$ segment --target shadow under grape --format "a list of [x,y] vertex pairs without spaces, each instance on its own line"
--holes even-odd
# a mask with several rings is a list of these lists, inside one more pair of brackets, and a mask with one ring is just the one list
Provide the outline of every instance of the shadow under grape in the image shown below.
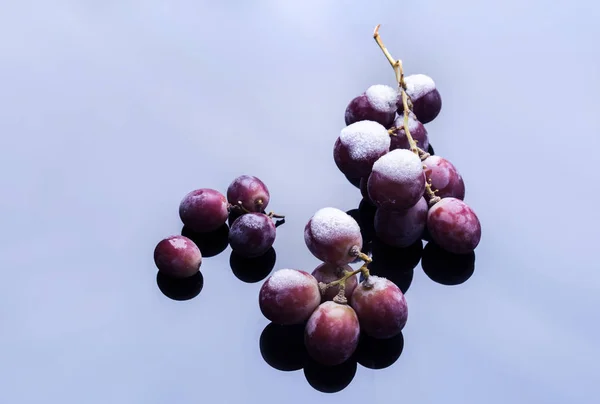
[[453,254],[443,249],[435,243],[430,241],[424,248],[421,263],[422,268],[425,274],[433,281],[446,286],[453,286],[461,284],[469,280],[474,273],[475,267],[475,252],[471,252],[467,254]]
[[229,233],[229,225],[224,224],[217,229],[213,231],[205,233],[199,233],[195,232],[188,227],[184,226],[181,231],[181,235],[191,239],[199,248],[202,254],[203,258],[213,257],[223,252],[227,247],[229,243],[228,239]]
[[230,266],[234,275],[240,280],[246,283],[255,283],[265,279],[272,271],[274,269],[276,261],[276,252],[272,246],[266,253],[260,256],[250,258],[244,257],[232,251],[230,255]]
[[184,301],[192,299],[199,295],[204,285],[203,273],[199,272],[189,277],[185,278],[176,278],[166,275],[159,271],[156,278],[157,285],[160,291],[167,297],[176,301]]

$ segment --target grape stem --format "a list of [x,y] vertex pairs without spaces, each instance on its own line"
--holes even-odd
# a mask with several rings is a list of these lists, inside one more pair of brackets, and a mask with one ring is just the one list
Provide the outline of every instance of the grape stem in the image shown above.
[[280,219],[284,219],[285,217],[284,215],[276,214],[272,211],[267,214],[267,215],[272,218]]
[[370,275],[368,265],[372,260],[369,256],[361,252],[357,246],[354,246],[350,251],[349,255],[359,258],[364,261],[363,265],[359,269],[352,271],[342,271],[343,275],[337,280],[326,284],[322,282],[318,283],[322,294],[330,287],[339,286],[338,294],[334,297],[333,301],[340,304],[347,304],[347,299],[345,296],[345,287],[347,279],[361,272],[367,282]]
[[[234,209],[238,209],[245,213],[253,213],[244,207],[242,201],[238,201],[236,205],[228,204],[228,210]],[[285,215],[277,214],[271,211],[271,212],[267,213],[267,214],[270,218],[281,219],[285,219]],[[258,205],[262,205],[262,199],[257,202]]]

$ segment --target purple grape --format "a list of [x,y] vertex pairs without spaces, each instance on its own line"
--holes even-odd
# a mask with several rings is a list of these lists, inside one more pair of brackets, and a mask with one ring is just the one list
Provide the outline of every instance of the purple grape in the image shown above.
[[446,251],[456,254],[467,254],[475,250],[480,241],[481,235],[481,224],[475,212],[464,201],[451,197],[442,199],[429,209],[427,221],[427,226],[431,239]]
[[241,201],[243,208],[250,212],[264,212],[270,200],[270,194],[266,185],[257,177],[248,175],[241,175],[232,181],[227,190],[227,199],[230,204],[238,206]]
[[377,122],[387,128],[391,126],[394,120],[398,103],[400,99],[397,90],[389,86],[380,84],[370,86],[364,93],[351,100],[346,109],[345,114],[345,121],[346,125],[350,125],[355,122],[368,120]]
[[465,185],[462,177],[453,164],[444,158],[437,156],[430,156],[422,162],[426,167],[424,170],[427,180],[431,180],[431,187],[436,190],[436,195],[441,198],[452,197],[463,200],[465,196]]
[[[421,123],[425,124],[434,120],[440,112],[442,107],[442,100],[439,92],[436,87],[435,83],[431,77],[423,74],[416,74],[405,77],[406,88],[406,92],[413,104],[413,112]],[[398,104],[398,114],[402,116],[403,110],[403,105],[401,99]]]
[[354,291],[351,300],[351,305],[354,309],[359,319],[361,329],[368,335],[374,338],[383,339],[390,338],[400,334],[406,323],[408,316],[408,310],[406,301],[404,295],[397,285],[385,278],[372,275],[369,278],[359,284]]
[[[325,263],[321,263],[313,272],[312,275],[316,278],[318,282],[328,283],[336,281],[342,277],[345,272],[350,272],[354,269],[347,265],[341,267]],[[346,280],[345,287],[345,295],[348,301],[358,282],[356,274]],[[326,289],[325,293],[322,296],[322,301],[333,300],[339,291],[339,286],[334,286]]]
[[206,188],[190,191],[182,200],[179,207],[179,215],[184,225],[195,232],[202,233],[210,232],[215,230],[226,223],[229,214],[227,201],[224,195],[214,189]]
[[[416,142],[418,147],[426,152],[429,147],[428,133],[424,125],[416,119],[416,115],[410,111],[408,125],[411,136]],[[398,115],[395,120],[393,126],[399,128],[403,128],[395,132],[397,136],[390,136],[390,150],[401,149],[410,149],[410,145],[404,127],[404,115]]]
[[292,269],[280,269],[272,274],[263,284],[259,293],[259,306],[262,313],[266,318],[276,324],[285,325],[300,324],[308,319],[321,302],[321,296],[317,280],[310,274],[304,271]]
[[187,278],[194,275],[198,272],[202,262],[202,256],[200,250],[193,241],[186,237],[178,235],[174,235],[160,241],[155,248],[154,253],[154,262],[160,272],[174,278]]
[[415,205],[423,195],[425,190],[425,177],[420,158],[414,153],[409,150],[403,149],[396,149],[388,153],[380,158],[374,163],[372,172],[369,177],[367,186],[369,195],[371,200],[378,208],[382,208],[390,210],[405,210]]
[[319,209],[308,222],[305,227],[304,234],[304,240],[310,252],[317,258],[324,262],[339,266],[343,266],[353,261],[357,257],[350,252],[355,246],[360,252],[363,243],[359,225],[356,220],[346,213],[336,208],[330,207]]
[[247,213],[237,218],[233,223],[229,233],[229,242],[232,248],[235,253],[245,257],[257,257],[264,254],[274,243],[276,235],[276,228],[272,219],[264,213]]
[[377,237],[387,245],[395,247],[405,248],[415,243],[421,236],[426,226],[427,221],[428,205],[424,197],[421,197],[417,203],[412,207],[403,211],[395,211],[379,208],[375,215],[374,226]]
[[352,307],[344,304],[339,304],[332,301],[326,301],[319,306],[310,317],[306,325],[304,341],[309,356],[317,362],[326,366],[333,366],[338,365],[348,360],[355,351],[358,345],[360,330],[359,322],[356,314]]
[[369,204],[373,204],[371,200],[370,199],[368,192],[368,176],[361,178],[359,185],[359,188],[362,196],[364,200],[366,200]]
[[386,128],[377,122],[365,120],[353,123],[343,129],[335,142],[333,155],[335,163],[342,173],[348,177],[361,177],[368,176],[371,171],[374,162],[380,157],[388,152],[390,147],[390,136]]

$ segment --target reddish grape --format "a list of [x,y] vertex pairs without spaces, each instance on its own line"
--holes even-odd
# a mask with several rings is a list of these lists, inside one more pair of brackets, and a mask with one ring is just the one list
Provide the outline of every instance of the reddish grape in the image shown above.
[[319,209],[308,222],[305,227],[304,234],[304,240],[310,252],[317,258],[324,262],[339,266],[345,265],[351,262],[355,259],[356,255],[352,255],[351,251],[355,246],[360,252],[363,243],[360,228],[356,220],[346,213],[336,208],[330,207]]
[[426,167],[424,170],[427,180],[431,180],[431,187],[436,190],[436,195],[442,198],[451,197],[464,200],[465,192],[465,185],[462,177],[453,164],[446,159],[438,156],[430,156],[422,162]]
[[385,278],[374,275],[371,275],[357,286],[353,293],[351,301],[351,305],[355,310],[360,322],[361,329],[368,335],[374,338],[383,339],[390,338],[400,334],[407,321],[408,315],[407,303],[404,295],[397,285]]
[[480,241],[481,235],[481,224],[475,212],[464,201],[451,197],[442,199],[429,210],[427,221],[427,226],[431,239],[441,247],[447,251],[457,254],[466,254],[474,251]]
[[154,260],[156,265],[160,272],[175,278],[186,278],[191,276],[198,272],[202,262],[202,256],[200,250],[193,241],[188,238],[183,236],[175,235],[161,240],[156,246],[154,252]]
[[[411,136],[416,142],[418,147],[425,151],[427,151],[429,147],[428,133],[424,125],[419,121],[417,119],[414,113],[410,112],[409,115],[408,125]],[[398,115],[395,120],[393,126],[399,128],[403,128],[396,131],[396,136],[391,136],[390,150],[401,149],[410,149],[410,145],[404,127],[404,115]]]
[[256,257],[262,255],[273,245],[276,235],[276,228],[272,219],[264,213],[248,213],[237,218],[233,223],[229,233],[229,242],[234,252],[245,257]]
[[[348,265],[340,267],[338,266],[325,263],[322,263],[313,271],[312,275],[316,278],[318,282],[329,283],[340,279],[344,274],[344,272],[351,272],[352,268]],[[355,275],[346,280],[345,287],[345,297],[349,300],[351,295],[358,283],[357,276]],[[339,293],[339,286],[334,286],[326,289],[326,290],[322,297],[322,301],[332,300]]]
[[262,313],[267,319],[277,324],[286,325],[298,324],[306,321],[321,302],[321,296],[317,280],[310,274],[304,271],[291,269],[280,269],[272,274],[263,284],[259,293],[259,306]]
[[[432,78],[423,74],[413,74],[405,77],[406,91],[412,102],[413,106],[413,111],[421,123],[425,124],[434,120],[441,111],[442,103],[441,97]],[[403,114],[403,105],[401,101],[399,103],[398,114]]]
[[364,93],[351,100],[346,109],[345,114],[345,119],[346,125],[365,120],[375,121],[387,128],[391,126],[394,120],[399,100],[399,96],[397,90],[389,86],[380,84],[370,86]]
[[404,211],[395,211],[379,208],[375,215],[374,226],[377,237],[384,243],[394,247],[406,248],[419,240],[426,226],[427,219],[428,205],[424,197],[421,197],[415,205]]
[[214,189],[206,188],[190,191],[182,200],[179,207],[179,214],[181,219],[185,226],[194,231],[200,233],[210,232],[216,230],[226,222],[229,213],[227,201],[224,195]]
[[355,351],[358,345],[360,330],[359,321],[355,312],[352,307],[344,304],[339,304],[332,301],[326,301],[319,306],[310,317],[306,325],[305,332],[305,344],[307,351],[311,358],[322,365],[331,366],[339,365],[349,359]]
[[230,204],[235,205],[239,205],[239,202],[242,202],[242,206],[249,212],[263,212],[266,208],[270,200],[270,194],[266,185],[257,177],[248,175],[241,175],[232,181],[227,190],[227,199]]
[[373,165],[373,170],[368,180],[367,189],[371,200],[377,207],[392,210],[405,210],[415,205],[423,195],[425,190],[425,177],[420,158],[414,153],[409,150],[401,149],[396,149],[379,158]]
[[335,142],[333,155],[335,163],[342,173],[349,177],[361,177],[368,176],[375,161],[380,157],[388,152],[390,147],[390,136],[386,128],[377,122],[364,120],[354,123],[344,128]]

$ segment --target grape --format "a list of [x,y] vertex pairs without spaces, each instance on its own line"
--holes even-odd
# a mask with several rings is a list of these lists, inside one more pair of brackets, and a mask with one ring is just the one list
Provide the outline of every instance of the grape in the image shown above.
[[346,179],[354,186],[359,189],[360,183],[361,178],[353,177],[352,177],[345,175]]
[[326,366],[333,366],[341,364],[350,358],[357,348],[360,332],[359,322],[356,313],[350,306],[330,301],[326,301],[319,306],[311,315],[306,325],[304,340],[309,356],[319,363]]
[[394,120],[398,104],[400,99],[397,90],[389,86],[379,84],[370,86],[364,93],[352,99],[345,110],[345,121],[346,125],[350,125],[355,122],[368,120],[377,122],[387,128],[391,126]]
[[241,175],[232,181],[227,190],[227,200],[232,205],[238,205],[238,202],[242,202],[243,208],[250,212],[263,212],[266,208],[270,200],[270,194],[268,189],[264,183],[257,177],[248,175]]
[[[442,104],[442,100],[439,92],[436,87],[435,83],[431,77],[423,74],[415,74],[404,77],[406,85],[406,92],[413,104],[413,111],[421,123],[425,124],[431,122],[437,117],[441,110]],[[398,113],[400,116],[403,112],[403,105],[401,101],[398,104]]]
[[354,309],[360,321],[361,328],[368,335],[374,338],[383,339],[390,338],[400,334],[407,321],[408,315],[407,304],[404,295],[397,285],[385,278],[374,275],[371,275],[364,281],[359,284],[354,291],[351,300],[351,305]]
[[428,209],[428,205],[424,197],[421,197],[415,205],[406,210],[400,211],[396,211],[379,208],[375,215],[374,226],[377,237],[386,244],[391,246],[404,248],[409,246],[419,240],[426,226]]
[[233,251],[242,256],[247,257],[256,257],[264,254],[273,245],[276,235],[276,228],[274,222],[268,215],[261,213],[247,213],[235,219],[229,232],[229,241]]
[[202,262],[202,256],[200,250],[193,241],[186,237],[178,235],[174,235],[160,241],[156,246],[154,252],[154,260],[156,265],[160,272],[175,278],[184,278],[189,277],[198,272]]
[[414,153],[408,150],[402,149],[396,149],[379,158],[374,164],[372,173],[369,177],[367,186],[369,195],[371,200],[377,207],[392,210],[405,210],[415,205],[423,195],[425,190],[425,177],[420,158]]
[[[409,115],[408,125],[411,136],[416,142],[418,147],[426,152],[429,147],[428,133],[424,125],[419,121],[417,119],[414,113],[410,112]],[[404,127],[404,115],[398,115],[395,120],[393,126],[399,128],[403,128],[396,131],[395,134],[390,137],[391,142],[390,145],[390,150],[401,149],[410,149],[410,145]]]
[[211,232],[217,229],[225,223],[229,214],[227,201],[224,195],[214,189],[206,188],[190,191],[182,200],[179,207],[179,214],[183,224],[192,230],[199,233]]
[[319,209],[308,222],[305,227],[304,234],[304,240],[310,252],[317,258],[324,262],[339,266],[345,265],[353,261],[357,255],[352,255],[352,251],[355,247],[360,251],[363,242],[359,225],[356,220],[346,213],[336,208],[330,207]]
[[431,184],[432,188],[437,190],[435,194],[441,198],[452,197],[463,200],[465,195],[465,185],[462,177],[453,164],[446,159],[438,156],[430,156],[422,162],[426,167],[424,170],[427,180],[431,180]]
[[368,192],[368,176],[360,179],[359,188],[362,196],[364,200],[365,200],[370,204],[372,204],[372,201],[370,199]]
[[292,269],[280,269],[271,275],[263,284],[259,293],[259,306],[262,313],[267,319],[277,324],[284,325],[300,324],[308,319],[321,302],[321,296],[317,280],[310,274],[304,271]]
[[386,128],[377,122],[365,120],[351,124],[343,129],[335,142],[333,155],[335,163],[342,173],[349,177],[361,177],[368,176],[375,161],[380,157],[388,152],[390,147],[390,136]]
[[[352,268],[348,265],[341,267],[325,263],[318,266],[311,274],[316,278],[318,282],[328,283],[339,280],[344,274],[344,272],[351,272]],[[345,297],[349,300],[352,293],[358,282],[356,274],[346,280],[345,287]],[[325,292],[322,296],[322,301],[333,300],[340,290],[338,285],[327,288]]]
[[457,254],[466,254],[472,252],[478,246],[481,236],[481,224],[476,214],[464,201],[451,197],[442,199],[429,209],[427,221],[427,226],[431,239],[441,247],[447,251]]

